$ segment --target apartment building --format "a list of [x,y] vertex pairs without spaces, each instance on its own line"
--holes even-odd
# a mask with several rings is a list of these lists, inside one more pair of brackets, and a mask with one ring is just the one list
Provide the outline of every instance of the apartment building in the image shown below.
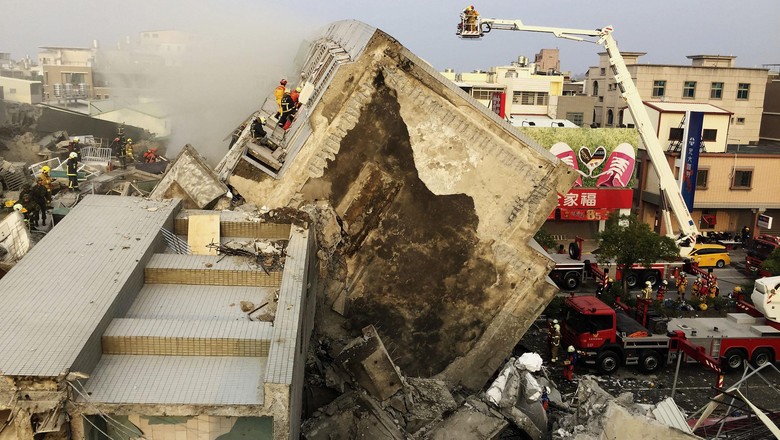
[[[732,113],[727,144],[739,144],[756,143],[759,139],[759,129],[761,121],[768,70],[759,68],[743,68],[735,66],[735,56],[705,55],[692,55],[687,57],[692,61],[688,66],[680,65],[640,64],[639,59],[645,52],[622,52],[623,57],[641,96],[645,101],[656,102],[707,103],[723,109]],[[586,83],[586,94],[598,98],[593,113],[594,123],[602,127],[631,126],[631,121],[609,65],[607,53],[602,51],[598,65],[588,68]]]
[[28,104],[36,104],[42,102],[42,85],[40,81],[36,81],[0,76],[0,99],[12,102],[16,102]]
[[80,99],[90,99],[94,98],[93,83],[93,67],[95,59],[93,48],[82,48],[49,46],[51,47],[42,47],[38,55],[38,62],[42,69],[43,77],[43,101],[68,101]]

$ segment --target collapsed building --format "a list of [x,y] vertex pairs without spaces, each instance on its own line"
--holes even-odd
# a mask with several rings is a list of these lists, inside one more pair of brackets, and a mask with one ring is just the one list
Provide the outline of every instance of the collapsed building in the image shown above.
[[[261,147],[252,141],[248,125],[215,171],[250,202],[272,206],[298,206],[314,202],[324,278],[317,327],[335,341],[347,341],[368,325],[374,325],[403,371],[414,376],[435,377],[476,390],[483,386],[557,291],[547,280],[551,262],[531,238],[555,206],[557,193],[566,193],[576,177],[550,153],[477,102],[384,32],[353,20],[333,23],[312,43],[301,71],[304,104],[286,134],[277,127],[268,137],[280,146],[260,155]],[[271,118],[277,107],[272,97],[257,114]]]
[[[289,130],[274,129],[267,144],[255,142],[246,123],[225,158],[213,172],[187,147],[174,164],[148,199],[89,195],[0,282],[0,291],[9,298],[1,308],[0,372],[3,376],[0,398],[16,437],[27,439],[37,435],[105,438],[114,435],[190,438],[251,435],[261,438],[298,438],[305,357],[316,301],[318,334],[353,377],[360,378],[381,401],[390,401],[402,387],[421,402],[438,401],[442,412],[456,408],[448,390],[458,385],[476,391],[486,384],[557,290],[547,277],[552,261],[531,238],[577,177],[555,157],[452,84],[386,33],[353,20],[331,24],[311,45],[301,71],[304,82],[301,107]],[[247,243],[261,239],[286,240],[284,271],[262,266],[268,255],[246,268],[247,253],[225,247],[230,238]],[[257,206],[278,207],[244,213],[197,210],[230,206],[216,201],[229,187]],[[441,414],[417,404],[414,429],[436,421]],[[184,234],[200,237],[188,252],[180,253]],[[287,227],[258,235],[257,228],[286,221]],[[256,114],[270,117],[277,107],[271,99]],[[218,248],[224,255],[195,255],[194,249],[208,253]],[[362,331],[369,343],[350,343]],[[320,270],[314,274],[315,237]],[[36,281],[40,267],[53,268]],[[468,411],[459,413],[467,421],[477,416]],[[397,369],[417,378],[402,378]]]
[[180,200],[150,201],[135,197],[92,195],[86,197],[0,281],[3,302],[0,306],[0,413],[3,438],[180,438],[182,432],[189,438],[236,438],[248,435],[254,438],[296,438],[299,427],[303,366],[311,327],[316,282],[311,279],[313,240],[305,215],[289,211],[268,212],[263,215],[181,209]]

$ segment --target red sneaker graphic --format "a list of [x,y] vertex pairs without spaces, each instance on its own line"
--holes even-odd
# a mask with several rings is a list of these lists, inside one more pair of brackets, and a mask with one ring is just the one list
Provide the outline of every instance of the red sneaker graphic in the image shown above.
[[615,148],[609,156],[601,173],[597,176],[598,178],[596,186],[599,187],[603,186],[610,187],[626,187],[632,176],[635,164],[635,152],[633,147],[627,143],[622,143]]
[[[556,156],[560,160],[564,163],[568,165],[580,174],[577,158],[573,150],[566,143],[562,142],[558,142],[551,147],[550,152]],[[582,187],[582,178],[578,177],[573,186],[576,187]]]

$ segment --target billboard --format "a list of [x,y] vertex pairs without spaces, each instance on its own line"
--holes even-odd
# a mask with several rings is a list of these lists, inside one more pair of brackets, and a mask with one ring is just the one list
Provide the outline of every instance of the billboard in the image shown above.
[[570,166],[578,173],[578,177],[568,194],[559,194],[557,207],[548,219],[575,220],[605,220],[611,212],[621,209],[632,209],[633,188],[635,184],[636,146],[640,142],[636,129],[589,129],[541,128],[518,128],[523,132],[545,147],[560,160]]
[[682,197],[686,204],[689,212],[693,211],[700,149],[704,114],[703,112],[692,112],[688,111],[685,117],[686,124],[683,138],[685,141],[681,155],[684,160],[683,164],[680,168],[680,175],[678,178]]

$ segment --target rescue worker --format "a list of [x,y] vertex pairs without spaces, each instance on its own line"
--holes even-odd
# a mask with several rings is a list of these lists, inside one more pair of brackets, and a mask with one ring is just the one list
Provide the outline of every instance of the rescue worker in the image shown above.
[[267,133],[264,128],[266,122],[266,118],[258,116],[254,120],[251,127],[252,132],[252,136],[257,139],[261,139],[266,137]]
[[693,283],[692,288],[692,297],[694,298],[698,298],[700,294],[700,292],[703,286],[702,285],[703,282],[701,276],[699,275]]
[[468,32],[472,32],[472,33],[477,31],[476,21],[478,16],[478,14],[473,5],[466,7],[463,12],[463,16],[465,20],[465,31]]
[[274,91],[275,99],[277,103],[278,107],[278,111],[275,116],[275,118],[280,119],[282,112],[282,106],[281,102],[284,95],[286,91],[286,87],[287,83],[286,79],[282,79],[279,86],[276,87]]
[[563,370],[563,379],[569,381],[573,381],[573,376],[574,366],[577,360],[577,354],[575,348],[572,346],[568,346],[566,357],[563,362],[564,365]]
[[[33,186],[30,193],[33,201],[37,206],[37,214],[39,215],[42,226],[46,226],[46,221],[48,206],[48,204],[51,200],[51,195],[43,184],[43,179],[39,177]],[[38,222],[37,215],[34,221]]]
[[657,289],[656,298],[656,300],[663,302],[666,292],[668,284],[667,280],[663,280],[659,285]]
[[31,190],[31,185],[28,183],[24,183],[21,188],[19,194],[18,199],[19,201],[23,200],[25,196],[29,194]]
[[601,283],[597,286],[596,294],[600,297],[603,293],[609,293],[611,290],[614,281],[611,277],[605,276]]
[[719,287],[716,279],[712,278],[710,278],[707,285],[707,289],[706,293],[709,297],[710,298],[714,298],[719,295]]
[[144,161],[147,163],[153,163],[157,162],[158,158],[157,149],[155,148],[148,148],[144,153]]
[[39,214],[38,209],[38,205],[33,199],[31,191],[26,193],[23,197],[20,198],[21,203],[25,210],[24,216],[30,226],[38,226],[38,220]]
[[289,121],[295,110],[295,106],[289,93],[285,92],[281,100],[281,115],[279,119],[278,125],[286,130],[289,126],[286,127],[287,122]]
[[653,291],[652,284],[649,280],[645,282],[645,287],[641,290],[643,294],[643,299],[648,300],[652,299],[652,295]]
[[551,391],[549,387],[545,386],[543,389],[540,400],[542,405],[543,409],[547,412],[549,408],[549,395],[550,391]]
[[680,302],[684,301],[688,282],[687,277],[685,273],[681,271],[676,281],[676,285],[679,299]]
[[80,154],[81,147],[80,140],[77,136],[69,143],[68,147],[69,153],[72,152],[76,152],[79,160],[81,160],[81,152]]
[[128,139],[128,141],[125,148],[125,153],[126,157],[131,165],[135,163],[134,151],[133,148],[132,139]]
[[122,169],[127,169],[128,148],[132,156],[132,142],[133,142],[131,138],[127,138],[125,142],[120,146],[119,157]]
[[71,152],[66,162],[66,174],[69,180],[68,188],[72,190],[79,191],[78,180],[78,156],[75,152]]
[[750,238],[750,228],[746,226],[744,226],[741,231],[740,236],[741,234],[741,240],[743,244],[743,246]]
[[734,290],[729,294],[729,298],[731,298],[736,300],[740,300],[742,296],[742,291],[741,286],[736,286],[732,289]]
[[54,179],[51,177],[50,172],[51,170],[49,166],[46,165],[41,168],[41,171],[38,178],[42,181],[42,185],[45,187],[48,192],[50,198],[52,194],[52,183]]
[[301,90],[302,91],[301,87],[297,87],[292,91],[291,90],[290,95],[294,103],[294,105],[296,109],[300,107],[299,98]]
[[550,345],[551,347],[550,354],[550,358],[553,363],[558,361],[558,357],[561,338],[560,327],[556,320],[554,324],[552,329]]

